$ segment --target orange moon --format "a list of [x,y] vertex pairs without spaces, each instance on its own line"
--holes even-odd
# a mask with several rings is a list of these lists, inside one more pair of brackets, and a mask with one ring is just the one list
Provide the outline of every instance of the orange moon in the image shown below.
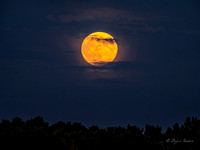
[[90,64],[96,66],[100,66],[113,61],[116,57],[118,51],[118,47],[116,42],[114,38],[110,35],[104,32],[94,32],[87,36],[84,40],[81,47],[81,51],[84,59]]

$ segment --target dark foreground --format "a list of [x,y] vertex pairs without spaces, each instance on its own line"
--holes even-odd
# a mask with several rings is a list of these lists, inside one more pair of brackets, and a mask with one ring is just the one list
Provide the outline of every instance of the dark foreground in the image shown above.
[[166,149],[175,150],[179,149],[182,150],[200,150],[200,121],[196,118],[187,118],[182,125],[175,123],[172,128],[168,128],[165,133],[162,132],[162,128],[159,126],[146,125],[144,129],[135,126],[119,127],[109,127],[101,130],[98,126],[94,126],[87,128],[80,124],[82,123],[73,123],[67,122],[67,123],[60,121],[52,125],[50,125],[46,122],[41,117],[37,117],[33,119],[25,121],[21,119],[16,117],[11,121],[7,120],[3,120],[0,124],[0,149],[5,150],[12,150],[16,149],[23,150],[37,150],[41,149],[46,150],[133,150],[137,149],[168,150]]

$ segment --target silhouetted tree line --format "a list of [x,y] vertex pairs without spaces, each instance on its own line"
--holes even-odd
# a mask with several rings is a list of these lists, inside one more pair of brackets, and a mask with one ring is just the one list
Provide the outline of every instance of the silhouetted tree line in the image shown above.
[[0,124],[0,149],[5,150],[36,150],[40,149],[47,150],[130,150],[139,149],[166,150],[170,149],[174,150],[178,149],[183,150],[200,150],[200,120],[194,117],[188,117],[182,125],[176,123],[171,127],[166,130],[166,132],[162,132],[162,128],[159,126],[155,126],[147,124],[144,129],[139,127],[135,126],[128,125],[127,127],[116,127],[100,128],[97,126],[92,126],[88,128],[84,127],[81,123],[77,123],[65,122],[60,121],[54,124],[49,125],[49,123],[44,121],[42,117],[38,117],[25,121],[20,118],[16,117],[12,121],[6,120],[2,120]]

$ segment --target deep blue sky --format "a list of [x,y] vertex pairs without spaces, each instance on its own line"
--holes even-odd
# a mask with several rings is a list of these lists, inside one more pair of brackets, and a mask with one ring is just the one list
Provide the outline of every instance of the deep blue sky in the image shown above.
[[[0,7],[0,119],[10,119],[17,116],[27,119],[37,116],[42,116],[46,121],[54,122],[59,120],[66,121],[78,121],[88,126],[93,125],[106,126],[125,125],[129,124],[143,126],[147,123],[152,124],[158,124],[164,127],[170,126],[175,122],[182,122],[188,116],[200,117],[200,5],[199,1],[189,0],[114,0],[110,1],[106,0],[96,1],[92,0],[84,1],[79,0],[69,1],[46,1],[48,0],[32,1],[23,0],[17,1],[1,0]],[[112,35],[116,40],[119,47],[119,51],[117,57],[114,62],[103,67],[92,67],[85,62],[81,54],[81,44],[85,37],[91,33],[98,31],[106,32]]]

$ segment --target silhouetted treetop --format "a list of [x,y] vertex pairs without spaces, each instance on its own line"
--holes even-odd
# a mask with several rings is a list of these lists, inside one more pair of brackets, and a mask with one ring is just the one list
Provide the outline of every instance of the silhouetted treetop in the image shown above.
[[11,121],[3,119],[0,123],[0,143],[1,149],[10,149],[33,150],[38,149],[61,150],[67,149],[70,150],[120,150],[145,149],[164,150],[170,149],[193,150],[200,149],[200,120],[194,117],[190,118],[191,117],[186,118],[185,122],[181,125],[177,123],[167,129],[166,132],[162,133],[162,127],[157,125],[157,126],[146,124],[145,129],[135,126],[128,125],[127,127],[122,127],[118,126],[114,127],[100,128],[97,126],[92,126],[87,128],[80,123],[75,122],[75,123],[59,121],[51,125],[47,122],[41,117],[36,117],[32,119],[24,121],[20,117],[15,117]]

